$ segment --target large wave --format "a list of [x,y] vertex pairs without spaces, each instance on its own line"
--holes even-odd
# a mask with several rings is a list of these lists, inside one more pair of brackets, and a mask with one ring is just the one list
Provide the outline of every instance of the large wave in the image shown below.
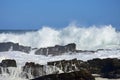
[[23,34],[7,33],[0,33],[0,42],[11,42],[18,43],[22,45],[34,47],[41,48],[39,47],[44,47],[53,46],[57,44],[61,45],[65,45],[69,43],[76,43],[77,47],[77,49],[88,50],[98,49],[103,48],[119,48],[120,42],[120,33],[116,31],[116,29],[110,25],[106,25],[98,27],[96,26],[87,27],[82,27],[74,25],[70,25],[62,29],[54,29],[49,27],[45,27],[45,26],[40,29],[36,31],[27,32]]

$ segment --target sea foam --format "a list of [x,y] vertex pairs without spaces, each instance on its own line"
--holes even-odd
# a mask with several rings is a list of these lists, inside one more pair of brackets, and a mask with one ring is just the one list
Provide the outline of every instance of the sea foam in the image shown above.
[[36,31],[26,32],[21,34],[11,33],[0,33],[0,42],[10,42],[19,43],[21,45],[30,46],[34,48],[38,48],[43,47],[53,46],[57,44],[61,45],[65,45],[69,43],[76,43],[77,47],[77,49],[88,50],[98,49],[105,48],[119,48],[120,46],[120,32],[117,32],[115,28],[110,25],[98,26],[84,27],[74,25],[70,25],[66,27],[61,29],[56,29],[44,26],[40,29]]

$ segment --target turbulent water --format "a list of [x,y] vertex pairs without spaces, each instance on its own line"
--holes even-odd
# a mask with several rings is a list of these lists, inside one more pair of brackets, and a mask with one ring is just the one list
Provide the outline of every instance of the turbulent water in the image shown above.
[[[28,54],[22,52],[16,51],[0,52],[0,61],[2,61],[4,59],[15,59],[17,63],[18,67],[16,69],[12,68],[9,69],[11,74],[0,74],[0,80],[8,80],[9,77],[9,80],[24,80],[20,76],[21,67],[27,62],[33,62],[41,64],[47,64],[47,62],[52,61],[62,60],[65,59],[69,60],[70,59],[76,58],[80,60],[84,60],[84,61],[95,58],[120,58],[120,32],[110,25],[106,26],[101,26],[97,27],[97,26],[88,27],[88,28],[76,26],[77,25],[70,25],[65,28],[61,29],[55,29],[48,27],[44,27],[38,30],[36,30],[30,31],[32,30],[24,31],[7,31],[1,30],[0,33],[0,42],[12,42],[22,44],[20,45],[30,46],[34,48],[39,48],[44,47],[53,46],[57,44],[61,45],[65,45],[69,43],[76,43],[77,47],[77,49],[82,50],[87,50],[106,49],[111,49],[109,50],[104,50],[93,53],[82,53],[72,54],[66,53],[62,55],[57,56],[53,56],[55,57],[49,55],[47,56],[39,55],[35,55],[33,50]],[[48,72],[50,72],[49,70]]]
[[33,47],[37,48],[44,47],[53,46],[57,44],[61,45],[65,45],[69,43],[76,43],[77,45],[77,49],[89,50],[105,48],[119,48],[120,46],[120,32],[116,31],[116,29],[110,25],[106,26],[101,26],[97,27],[97,26],[88,27],[88,28],[76,26],[77,25],[70,25],[62,29],[55,29],[48,27],[44,27],[38,30],[30,31],[19,31],[17,32],[13,31],[9,32],[11,31],[2,32],[1,30],[0,37],[0,42],[10,42],[19,43],[19,44]]
[[[48,64],[46,63],[52,61],[56,61],[65,59],[66,60],[70,60],[76,58],[79,60],[85,60],[83,61],[89,60],[95,58],[102,58],[100,59],[107,58],[119,58],[120,60],[120,50],[118,49],[114,49],[112,50],[106,50],[100,51],[93,53],[81,53],[71,54],[67,53],[63,55],[55,56],[50,56],[38,55],[34,55],[34,51],[31,51],[30,54],[27,54],[22,52],[16,51],[0,52],[0,61],[2,61],[4,59],[15,59],[17,63],[18,67],[16,68],[9,68],[10,74],[7,74],[4,70],[2,75],[1,73],[0,76],[0,80],[8,80],[9,77],[9,80],[26,80],[26,78],[20,76],[23,76],[21,75],[22,71],[21,73],[22,70],[21,70],[23,66],[24,66],[26,62],[33,62],[38,63],[44,65]],[[54,72],[54,68],[46,68],[47,74],[52,74],[50,73]],[[98,78],[95,80],[103,80],[105,79]],[[30,79],[33,77],[31,76],[33,75],[29,74],[30,77],[28,78]],[[104,80],[108,80],[110,79],[106,79]]]

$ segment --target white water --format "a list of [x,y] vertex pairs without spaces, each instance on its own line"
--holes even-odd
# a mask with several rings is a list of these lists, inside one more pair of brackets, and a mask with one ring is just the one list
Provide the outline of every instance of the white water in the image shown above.
[[[21,71],[21,67],[25,65],[26,62],[33,62],[45,65],[48,63],[46,62],[54,61],[63,60],[63,59],[67,60],[71,59],[76,58],[79,60],[85,60],[83,61],[89,60],[95,58],[102,58],[100,59],[107,58],[119,58],[120,60],[120,50],[116,49],[111,49],[113,50],[106,50],[100,51],[93,53],[77,53],[71,54],[67,53],[63,55],[55,56],[50,56],[36,55],[32,54],[35,52],[33,51],[29,54],[24,53],[22,52],[16,51],[0,52],[0,61],[2,61],[4,59],[15,59],[17,63],[17,66],[19,67],[15,68],[9,68],[10,74],[6,74],[6,72],[4,71],[3,70],[4,74],[0,74],[0,80],[24,80],[25,78],[20,76],[22,69]],[[47,74],[50,74],[55,72],[56,71],[60,71],[59,69],[50,67],[48,66],[46,66],[46,70]],[[32,75],[29,75],[29,78],[32,78]],[[62,72],[61,70],[60,74]]]
[[76,43],[77,45],[77,49],[90,50],[104,48],[120,48],[120,32],[116,32],[116,29],[110,25],[106,25],[98,27],[99,26],[93,26],[86,28],[74,25],[70,25],[62,29],[59,29],[59,30],[48,27],[44,27],[38,30],[39,31],[27,32],[22,34],[8,33],[1,33],[0,36],[0,42],[11,42],[18,43],[22,45],[29,46],[37,48],[44,47],[53,46],[57,44],[61,45],[65,45],[69,43]]
[[71,54],[67,53],[62,55],[56,56],[52,56],[48,55],[50,56],[39,55],[35,55],[31,52],[30,54],[27,54],[23,52],[15,51],[1,52],[0,53],[0,61],[2,61],[4,59],[15,59],[17,63],[18,66],[22,66],[25,65],[26,62],[33,62],[38,63],[43,65],[47,64],[47,62],[53,61],[64,60],[62,59],[68,60],[76,58],[79,60],[83,60],[84,61],[89,60],[95,58],[102,58],[100,59],[107,58],[119,58],[120,60],[120,49],[114,49],[110,50],[106,50],[100,51],[93,53],[88,52],[90,53],[75,53]]
[[0,80],[28,80],[23,77],[22,76],[21,72],[22,74],[22,70],[21,69],[23,68],[19,67],[15,68],[16,67],[10,67],[8,68],[9,72],[9,75],[7,72],[7,70],[6,70],[1,67],[2,73],[1,75],[0,73]]

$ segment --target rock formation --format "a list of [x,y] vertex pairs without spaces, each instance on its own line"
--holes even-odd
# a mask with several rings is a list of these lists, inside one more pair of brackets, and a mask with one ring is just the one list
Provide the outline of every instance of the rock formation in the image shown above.
[[104,59],[98,59],[88,60],[88,62],[90,66],[90,68],[89,68],[91,73],[98,74],[102,75],[101,76],[101,77],[108,78],[120,78],[120,59],[114,58],[108,58]]
[[76,71],[68,73],[54,74],[47,75],[34,79],[31,80],[95,80],[93,76],[87,71],[83,70],[79,71]]
[[1,67],[17,67],[16,61],[14,60],[8,59],[4,59],[6,60],[2,60],[2,62],[0,64]]
[[[75,59],[69,60],[62,60],[58,61],[48,62],[47,65],[44,65],[36,64],[33,62],[26,62],[26,64],[24,65],[20,74],[22,77],[35,80],[65,80],[94,80],[94,78],[90,75],[93,74],[98,74],[102,77],[106,78],[115,79],[120,78],[120,59],[115,58],[111,58],[101,59],[96,58],[96,59],[89,60],[87,61],[83,61]],[[10,71],[8,70],[12,69],[8,67],[13,67],[17,68],[17,65],[15,60],[7,59],[3,60],[2,61],[0,64],[0,73],[1,75],[3,71],[4,72],[8,74],[10,74]],[[54,72],[48,73],[47,72],[48,68],[51,68],[50,72],[51,70]],[[61,73],[57,71],[61,71],[59,70],[64,71]],[[77,75],[80,74],[82,75]],[[56,69],[57,68],[59,69]],[[38,77],[40,78],[37,78]],[[35,78],[37,79],[34,79]],[[89,78],[91,79],[88,79]]]
[[[33,62],[29,62],[31,63],[26,62],[25,66],[23,67],[23,71],[26,78],[30,78],[30,76],[32,76],[34,78],[44,75],[45,75],[45,73],[43,69],[44,69],[44,65],[36,64]],[[30,74],[31,74],[31,75],[30,75]]]
[[15,51],[19,51],[29,53],[31,51],[31,47],[19,45],[18,43],[7,42],[5,43],[0,43],[0,52],[12,50]]
[[36,50],[35,53],[37,55],[46,55],[46,56],[50,55],[54,56],[59,55],[61,55],[65,53],[95,53],[96,51],[105,50],[103,49],[99,49],[95,51],[85,50],[76,50],[76,44],[75,43],[71,43],[64,46],[58,45],[53,46],[53,47],[39,48],[32,48],[32,45],[31,47],[27,46],[19,45],[18,43],[8,42],[3,42],[5,43],[0,43],[0,52],[9,51],[19,51],[27,53],[30,53],[31,50]]
[[86,63],[80,60],[74,59],[70,60],[64,60],[58,61],[48,62],[47,65],[50,65],[55,66],[59,68],[63,71],[65,72],[78,71],[82,69],[88,67],[86,66],[87,64]]
[[17,67],[16,61],[14,60],[8,59],[4,59],[6,60],[2,60],[2,62],[0,64],[0,74],[2,74],[2,72],[10,73],[9,72],[8,67]]
[[74,71],[87,70],[92,74],[98,74],[102,76],[100,77],[109,78],[113,78],[117,79],[115,78],[120,78],[120,59],[112,58],[100,59],[96,58],[96,59],[85,61],[87,62],[75,59],[71,60],[64,60],[58,61],[48,62],[47,66],[48,65],[52,65],[57,67],[64,71],[65,73],[68,72]]
[[64,46],[57,45],[53,47],[41,48],[36,51],[35,54],[40,55],[40,54],[43,55],[59,55],[63,53],[70,52],[74,52],[76,49],[76,44],[72,43]]

